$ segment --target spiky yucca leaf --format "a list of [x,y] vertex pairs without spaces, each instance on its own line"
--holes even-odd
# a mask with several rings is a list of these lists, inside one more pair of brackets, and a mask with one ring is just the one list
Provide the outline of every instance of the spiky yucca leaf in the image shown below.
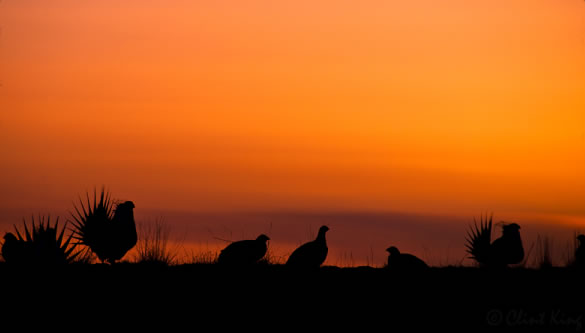
[[[59,229],[59,220],[58,216],[53,227],[51,224],[51,217],[39,216],[36,225],[34,215],[31,219],[31,230],[27,225],[26,220],[23,220],[24,238],[15,224],[14,227],[16,234],[12,241],[6,241],[3,246],[3,254],[7,262],[12,262],[20,264],[39,264],[43,265],[64,264],[73,262],[80,252],[74,252],[76,248],[76,244],[71,243],[73,235],[72,234],[65,238],[66,225]],[[8,259],[4,252],[10,252],[11,254]]]
[[475,217],[474,219],[474,223],[467,232],[466,243],[467,252],[472,256],[470,257],[482,265],[489,261],[491,240],[492,229],[493,213],[488,218],[487,214],[484,216],[480,215],[479,227]]

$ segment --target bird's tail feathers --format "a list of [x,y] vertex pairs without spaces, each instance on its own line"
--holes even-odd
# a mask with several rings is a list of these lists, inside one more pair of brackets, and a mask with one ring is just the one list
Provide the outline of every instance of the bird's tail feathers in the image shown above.
[[114,213],[114,204],[109,193],[105,188],[102,188],[99,197],[96,189],[94,189],[93,204],[92,204],[89,193],[86,193],[86,197],[84,201],[80,196],[79,201],[79,205],[74,204],[75,213],[70,213],[72,220],[69,221],[73,227],[74,234],[74,238],[80,243],[87,245],[91,247],[92,239],[95,235],[93,235],[96,231],[101,229],[106,224],[112,220]]
[[479,225],[474,217],[474,223],[467,232],[466,243],[467,252],[471,255],[471,258],[481,264],[486,264],[489,260],[493,218],[493,213],[488,217],[487,212],[486,215],[480,215]]

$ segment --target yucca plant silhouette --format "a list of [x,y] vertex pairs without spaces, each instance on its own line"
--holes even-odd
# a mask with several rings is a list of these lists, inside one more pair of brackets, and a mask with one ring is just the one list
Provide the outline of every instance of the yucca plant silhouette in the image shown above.
[[81,206],[74,205],[75,213],[72,213],[75,236],[74,237],[78,242],[90,248],[102,262],[106,262],[113,264],[120,259],[131,249],[137,244],[137,235],[133,212],[134,204],[130,200],[116,205],[115,209],[109,193],[104,189],[102,189],[100,195],[94,190],[93,206],[91,203],[89,193],[86,194],[86,203],[80,198],[79,202]]
[[54,226],[51,226],[51,220],[50,216],[39,216],[37,225],[33,216],[31,222],[31,227],[30,232],[25,219],[23,222],[24,232],[22,235],[15,224],[14,228],[16,235],[9,233],[5,233],[2,249],[2,255],[6,263],[28,265],[55,265],[71,263],[80,253],[75,251],[77,245],[71,242],[73,234],[65,238],[66,225],[59,229],[59,218],[57,217]]

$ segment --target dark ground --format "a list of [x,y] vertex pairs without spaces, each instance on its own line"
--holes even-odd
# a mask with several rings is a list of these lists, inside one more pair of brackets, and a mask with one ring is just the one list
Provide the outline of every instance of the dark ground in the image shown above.
[[562,268],[544,270],[510,269],[496,271],[473,268],[432,268],[425,271],[399,274],[384,269],[324,267],[317,271],[293,272],[282,266],[258,266],[251,269],[225,269],[215,265],[185,265],[169,267],[143,264],[91,265],[72,265],[59,269],[21,269],[0,264],[0,281],[5,290],[2,294],[3,321],[21,316],[32,317],[45,316],[49,322],[82,321],[88,330],[93,325],[126,324],[135,329],[139,326],[162,325],[169,331],[199,331],[198,327],[210,324],[219,329],[237,326],[278,332],[291,329],[313,330],[324,326],[329,332],[337,328],[357,328],[361,331],[402,331],[406,328],[432,330],[461,328],[466,331],[533,331],[576,332],[583,331],[585,273]]

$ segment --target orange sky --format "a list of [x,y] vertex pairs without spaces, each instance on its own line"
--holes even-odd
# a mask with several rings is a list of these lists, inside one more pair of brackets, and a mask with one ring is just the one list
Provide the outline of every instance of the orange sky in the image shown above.
[[22,212],[65,211],[78,194],[104,183],[118,196],[136,201],[138,207],[162,211],[286,210],[384,211],[471,216],[487,210],[518,216],[554,216],[555,221],[585,224],[585,4],[582,0],[406,1],[218,1],[8,0],[0,2],[0,209]]

